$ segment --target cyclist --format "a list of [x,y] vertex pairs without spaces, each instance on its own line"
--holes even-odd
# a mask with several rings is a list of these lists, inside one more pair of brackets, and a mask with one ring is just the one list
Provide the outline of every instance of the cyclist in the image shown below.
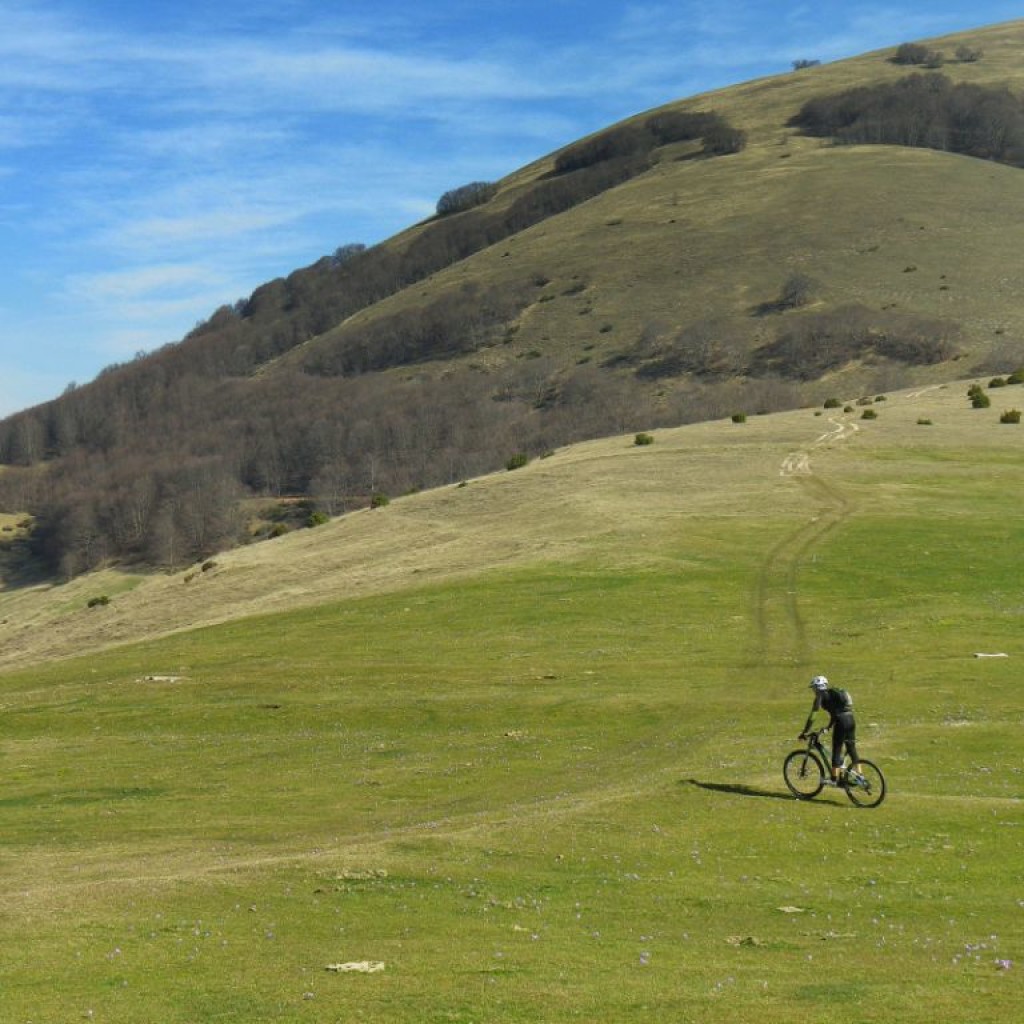
[[856,746],[856,725],[851,698],[846,691],[830,686],[828,679],[822,675],[815,675],[809,686],[815,693],[814,702],[799,738],[804,740],[810,730],[814,714],[821,708],[831,716],[827,729],[832,729],[832,752],[831,765],[832,785],[845,786],[845,780],[839,779],[844,745],[851,758],[853,771],[860,774],[860,764]]

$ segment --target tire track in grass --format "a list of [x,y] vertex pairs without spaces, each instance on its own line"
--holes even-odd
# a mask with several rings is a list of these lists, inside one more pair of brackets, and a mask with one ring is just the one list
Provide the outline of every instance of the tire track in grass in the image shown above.
[[799,600],[799,571],[818,545],[853,513],[855,507],[841,490],[815,473],[811,461],[811,453],[816,448],[852,437],[860,429],[855,423],[832,418],[832,428],[816,438],[808,448],[787,453],[778,471],[781,477],[795,480],[816,510],[809,521],[802,523],[769,550],[760,565],[754,589],[752,618],[755,626],[755,639],[750,661],[753,668],[782,664],[788,668],[808,665],[813,654]]
[[[647,765],[613,781],[602,780],[576,791],[561,791],[514,801],[497,808],[468,810],[319,840],[312,846],[302,841],[275,851],[255,854],[234,848],[198,850],[194,844],[174,849],[146,851],[133,856],[123,851],[99,848],[91,856],[81,849],[73,855],[54,854],[44,867],[38,863],[27,869],[23,881],[9,878],[1,888],[6,910],[41,907],[47,903],[64,903],[77,895],[101,894],[108,890],[121,893],[138,887],[149,888],[223,879],[236,881],[270,871],[294,868],[311,871],[340,871],[347,867],[363,868],[390,861],[403,843],[428,839],[454,843],[481,834],[489,836],[502,829],[515,833],[531,824],[535,831],[607,808],[611,804],[632,802],[660,787],[668,789],[679,784],[679,766],[674,760],[660,766]],[[53,874],[54,880],[40,883],[41,873]],[[74,862],[76,878],[69,877],[68,862]]]

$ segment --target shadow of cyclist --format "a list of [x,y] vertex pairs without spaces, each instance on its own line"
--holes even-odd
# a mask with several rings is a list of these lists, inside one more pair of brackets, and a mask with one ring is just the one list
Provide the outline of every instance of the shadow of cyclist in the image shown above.
[[784,800],[791,801],[795,799],[791,793],[781,791],[764,789],[745,784],[717,783],[700,781],[692,778],[680,781],[685,785],[692,785],[705,790],[752,797]]

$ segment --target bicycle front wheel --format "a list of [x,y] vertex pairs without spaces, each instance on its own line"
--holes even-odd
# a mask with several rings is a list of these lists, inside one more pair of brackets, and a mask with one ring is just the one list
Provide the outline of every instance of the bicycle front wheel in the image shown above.
[[883,801],[886,794],[886,785],[884,777],[880,769],[870,761],[863,760],[859,762],[860,771],[859,776],[851,771],[847,778],[846,792],[850,800],[855,804],[862,807],[876,807]]
[[789,754],[784,761],[783,774],[788,788],[799,799],[811,799],[821,791],[825,782],[825,768],[818,756],[807,750],[796,750]]

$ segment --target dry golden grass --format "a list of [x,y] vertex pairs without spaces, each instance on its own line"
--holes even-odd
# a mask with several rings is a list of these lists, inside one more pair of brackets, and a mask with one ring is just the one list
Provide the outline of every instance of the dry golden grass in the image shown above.
[[[403,590],[503,569],[582,561],[613,566],[635,565],[647,558],[665,561],[666,539],[724,508],[735,516],[756,516],[766,507],[799,515],[808,502],[798,473],[785,472],[786,459],[795,452],[828,467],[831,478],[856,477],[860,460],[871,460],[876,445],[891,451],[893,445],[937,450],[991,445],[995,428],[1001,441],[1019,439],[1014,427],[997,427],[1001,404],[1022,404],[1019,387],[993,391],[990,410],[972,410],[965,396],[969,380],[899,392],[873,406],[879,419],[863,422],[859,405],[853,411],[810,409],[749,418],[743,425],[724,420],[654,431],[655,444],[638,448],[630,435],[583,442],[521,468],[395,500],[387,507],[356,512],[321,526],[218,555],[211,570],[142,575],[106,570],[62,584],[0,590],[0,666],[17,666],[52,658],[61,658],[200,626],[358,596]],[[895,461],[888,470],[889,486],[898,489],[902,471]],[[104,607],[87,608],[89,600],[104,594],[112,600]],[[882,472],[871,462],[873,480]]]
[[[629,349],[646,329],[670,331],[706,319],[742,323],[751,331],[773,329],[750,316],[759,304],[773,300],[789,274],[803,272],[818,281],[821,307],[853,303],[953,321],[962,326],[964,365],[971,367],[1024,336],[1024,310],[1013,273],[1019,243],[1005,217],[1024,202],[1024,174],[1018,169],[949,154],[892,147],[834,147],[824,140],[800,138],[786,123],[809,98],[862,84],[894,80],[921,70],[891,64],[892,48],[840,62],[775,76],[668,104],[663,109],[717,110],[749,134],[746,150],[725,158],[680,162],[668,154],[653,170],[465,260],[358,315],[360,321],[415,307],[464,282],[511,287],[539,271],[550,278],[544,300],[524,311],[511,343],[467,357],[461,362],[494,372],[538,351],[566,368],[584,359],[596,362]],[[930,41],[950,59],[961,42],[984,52],[978,63],[949,63],[940,70],[954,80],[1020,88],[1024,82],[1019,56],[1024,40],[1024,21]],[[899,380],[873,368],[859,368],[850,386],[874,388],[930,379],[926,369]],[[551,167],[550,156],[505,178],[498,206]],[[451,372],[449,363],[421,368],[421,372]],[[399,246],[422,230],[419,226],[393,240]],[[951,376],[947,366],[934,379]]]

